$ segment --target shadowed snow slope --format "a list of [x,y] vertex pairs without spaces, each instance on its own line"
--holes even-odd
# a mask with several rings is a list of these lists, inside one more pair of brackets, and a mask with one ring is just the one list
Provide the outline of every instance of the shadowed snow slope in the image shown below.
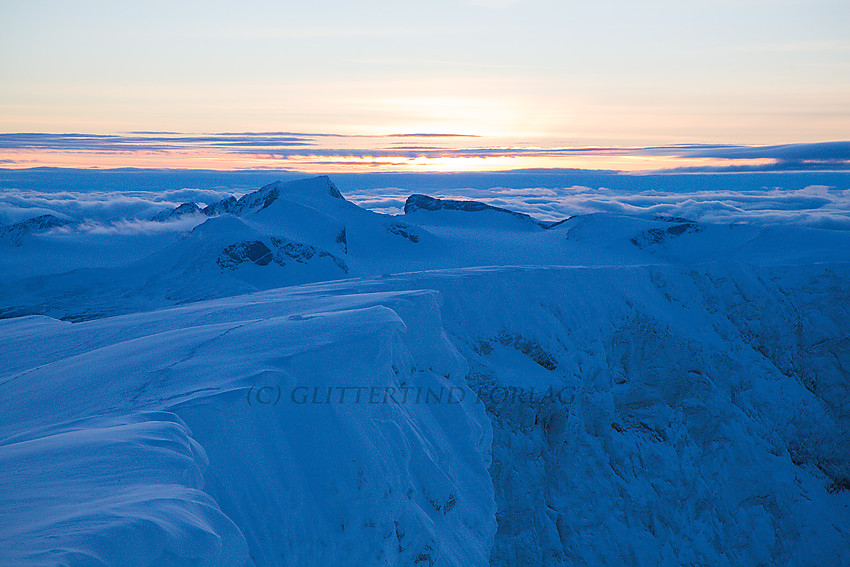
[[[25,563],[118,564],[148,565],[183,564],[194,558],[219,565],[338,564],[444,565],[587,564],[837,565],[846,562],[850,529],[847,389],[848,267],[839,265],[789,268],[718,265],[709,267],[515,268],[469,269],[287,288],[160,311],[70,324],[39,316],[2,321],[0,351],[6,371],[0,381],[2,473],[7,524],[0,536],[0,555]],[[407,387],[454,390],[459,403],[384,398],[389,387],[400,393]],[[339,402],[338,386],[355,387]]]
[[[730,566],[850,564],[850,341],[850,233],[812,229],[703,224],[680,218],[643,219],[614,214],[579,215],[553,227],[496,209],[416,198],[418,205],[397,218],[370,212],[345,201],[327,177],[267,187],[212,208],[188,234],[149,241],[117,238],[113,244],[136,250],[122,263],[117,247],[86,264],[82,255],[95,244],[64,225],[25,233],[18,244],[0,241],[12,272],[0,285],[0,386],[0,565],[158,566],[395,565],[479,566],[540,565]],[[77,255],[51,274],[31,271],[18,253],[55,247]]]
[[[249,297],[167,311],[70,325],[38,316],[2,322],[2,357],[8,370],[0,380],[0,454],[5,526],[0,532],[0,557],[12,564],[170,565],[175,564],[231,565],[254,564],[411,565],[419,562],[461,566],[485,564],[495,528],[493,490],[488,473],[490,428],[483,411],[465,385],[465,364],[443,334],[434,291],[357,295],[286,294],[260,303]],[[384,395],[405,385],[453,391],[455,403],[438,405],[384,403]],[[298,393],[319,390],[318,401],[326,400],[327,387],[364,387],[359,404],[352,389],[342,402],[295,404]],[[29,349],[33,339],[46,346],[36,354]]]

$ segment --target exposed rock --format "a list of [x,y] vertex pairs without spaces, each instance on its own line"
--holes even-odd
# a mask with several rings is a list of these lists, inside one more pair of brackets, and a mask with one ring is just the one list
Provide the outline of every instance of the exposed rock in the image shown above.
[[201,211],[195,203],[183,203],[170,211],[164,211],[154,216],[151,220],[162,222],[179,218],[186,215],[197,214],[201,213]]
[[428,211],[451,210],[470,212],[493,211],[510,215],[516,218],[536,225],[545,229],[551,228],[562,223],[567,219],[561,221],[551,222],[545,222],[539,221],[527,214],[518,212],[476,201],[455,200],[434,198],[426,195],[418,194],[412,194],[406,201],[404,207],[404,213],[407,214],[422,210]]
[[[631,243],[639,248],[644,248],[661,244],[671,238],[677,237],[687,233],[694,233],[701,232],[702,228],[696,223],[687,221],[680,224],[676,224],[665,229],[655,228],[649,229],[630,239]],[[665,222],[676,222],[673,220],[669,220],[665,218]]]
[[209,205],[200,211],[207,216],[216,216],[229,213],[233,211],[237,202],[236,198],[232,196]]
[[225,248],[218,257],[216,261],[219,266],[223,269],[233,269],[244,261],[251,261],[260,266],[268,265],[274,258],[272,252],[266,245],[259,241],[250,241],[233,244]]
[[0,238],[5,238],[11,241],[17,246],[21,246],[21,239],[25,234],[44,232],[53,228],[69,225],[72,221],[62,219],[50,214],[45,214],[13,224],[8,226],[0,227]]

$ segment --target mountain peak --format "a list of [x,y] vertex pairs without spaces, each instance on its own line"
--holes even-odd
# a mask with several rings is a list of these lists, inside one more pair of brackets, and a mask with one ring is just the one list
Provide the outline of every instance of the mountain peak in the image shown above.
[[72,221],[66,220],[50,214],[45,214],[6,226],[0,227],[0,237],[6,237],[12,240],[17,246],[21,246],[21,239],[25,234],[29,234],[35,232],[43,232],[58,227],[64,226],[72,223]]
[[171,211],[164,211],[155,215],[152,220],[161,222],[191,214],[198,214],[202,212],[194,202],[187,202],[179,205]]
[[341,193],[328,176],[324,175],[316,177],[291,181],[277,181],[262,187],[259,192],[267,191],[271,192],[276,190],[280,194],[305,196],[320,195],[328,195],[336,199],[345,200]]
[[46,214],[34,217],[0,228],[1,232],[12,232],[19,231],[29,232],[45,230],[70,224],[72,221],[63,219],[51,214]]
[[231,212],[234,208],[238,200],[233,196],[229,196],[229,197],[208,205],[200,212],[207,216],[216,216],[225,214]]
[[237,201],[224,200],[218,203],[211,213],[228,212],[238,215],[250,212],[257,212],[268,207],[282,196],[294,201],[313,202],[329,197],[347,202],[328,176],[319,176],[313,178],[291,181],[278,181],[268,184],[253,192],[245,195]]
[[543,228],[550,228],[563,222],[548,223],[539,221],[527,214],[518,212],[477,201],[465,200],[440,199],[421,194],[412,194],[406,201],[404,207],[404,213],[409,214],[420,210],[431,211],[447,210],[469,212],[491,211],[506,214],[520,220],[532,223]]

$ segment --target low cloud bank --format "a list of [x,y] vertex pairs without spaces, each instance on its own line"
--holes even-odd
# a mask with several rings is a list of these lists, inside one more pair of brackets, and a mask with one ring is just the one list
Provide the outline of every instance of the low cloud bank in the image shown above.
[[[850,182],[840,175],[822,180],[815,175],[789,174],[751,178],[744,176],[627,176],[612,174],[541,175],[531,172],[526,175],[521,173],[452,176],[406,175],[400,177],[341,175],[334,179],[346,198],[365,208],[388,214],[400,214],[408,195],[422,193],[441,198],[471,199],[529,214],[543,220],[559,220],[570,216],[595,213],[609,213],[640,216],[670,215],[711,223],[790,224],[837,230],[850,230]],[[75,229],[96,233],[116,232],[125,233],[189,229],[203,219],[191,217],[180,222],[154,223],[151,217],[185,202],[212,203],[231,195],[240,196],[246,192],[246,180],[233,173],[233,184],[227,187],[228,177],[220,175],[206,184],[205,178],[186,172],[185,184],[198,183],[196,188],[165,188],[158,190],[155,183],[142,190],[88,190],[80,184],[61,191],[41,178],[43,188],[3,189],[0,193],[0,223],[7,224],[46,214],[83,222]],[[257,177],[255,188],[271,180]],[[133,185],[128,179],[121,186]],[[814,184],[819,181],[838,185]],[[69,169],[60,173],[67,178]]]
[[[63,191],[59,192],[9,189],[0,192],[0,223],[7,225],[41,215],[50,214],[63,218],[89,222],[92,226],[97,225],[106,226],[119,221],[134,222],[139,223],[150,220],[155,214],[172,209],[184,202],[207,203],[215,202],[232,194],[226,190],[192,189],[166,190],[161,192],[149,191],[117,192],[99,191],[94,192],[80,191]],[[166,224],[177,230],[175,223],[154,223],[158,225]]]
[[[558,189],[546,188],[520,188],[462,189],[445,192],[433,192],[432,197],[472,199],[532,215],[543,220],[557,220],[576,215],[598,213],[612,213],[652,218],[657,215],[670,215],[710,223],[793,224],[827,229],[850,230],[850,190],[813,185],[797,190],[770,189],[761,191],[705,190],[689,192],[640,191],[634,192],[577,186]],[[361,191],[345,196],[363,207],[379,212],[397,214],[402,211],[407,192],[400,188],[386,188],[382,190]]]

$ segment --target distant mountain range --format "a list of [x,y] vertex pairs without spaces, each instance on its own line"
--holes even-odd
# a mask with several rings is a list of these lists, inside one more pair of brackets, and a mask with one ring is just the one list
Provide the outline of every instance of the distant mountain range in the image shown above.
[[809,229],[705,224],[669,217],[646,219],[613,214],[581,215],[555,222],[542,222],[524,214],[478,202],[440,199],[414,193],[406,201],[403,215],[385,215],[366,210],[346,200],[328,177],[271,183],[238,199],[231,197],[202,207],[190,202],[162,212],[137,231],[122,230],[121,218],[110,226],[92,228],[84,221],[45,215],[0,228],[0,258],[6,275],[0,286],[0,315],[7,317],[40,313],[74,320],[135,311],[283,286],[353,277],[372,277],[396,272],[477,266],[535,265],[619,265],[732,261],[762,264],[780,264],[811,261],[823,256],[850,258],[850,235],[844,232]]

